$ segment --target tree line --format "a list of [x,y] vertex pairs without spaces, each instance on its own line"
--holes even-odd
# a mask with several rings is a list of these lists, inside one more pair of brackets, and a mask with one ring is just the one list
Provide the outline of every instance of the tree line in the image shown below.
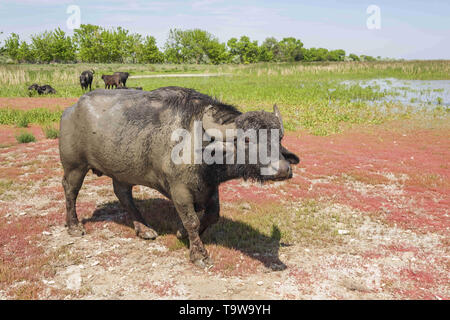
[[154,37],[132,33],[121,27],[109,29],[89,24],[84,24],[75,30],[72,37],[59,28],[32,35],[29,42],[21,40],[18,34],[14,33],[10,34],[0,49],[0,53],[17,63],[72,63],[76,62],[97,63],[143,63],[208,64],[273,62],[316,61],[372,61],[380,59],[365,55],[347,54],[343,49],[331,50],[324,48],[305,48],[301,40],[293,37],[284,38],[279,41],[273,37],[266,38],[260,45],[245,35],[238,38],[231,38],[225,43],[220,42],[218,38],[205,30],[197,29],[186,30],[176,29],[170,30],[168,37],[162,49],[158,48]]

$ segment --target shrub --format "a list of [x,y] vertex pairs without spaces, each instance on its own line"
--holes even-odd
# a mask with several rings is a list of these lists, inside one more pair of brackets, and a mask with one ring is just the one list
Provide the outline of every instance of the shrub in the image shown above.
[[43,128],[44,134],[45,132],[45,137],[48,139],[55,139],[59,137],[59,131],[58,129],[51,126],[47,126]]
[[16,135],[16,140],[20,143],[24,143],[35,142],[36,140],[33,134],[28,132],[24,132],[17,136]]
[[25,114],[23,114],[17,118],[15,122],[15,125],[20,128],[27,128],[30,122],[28,118]]

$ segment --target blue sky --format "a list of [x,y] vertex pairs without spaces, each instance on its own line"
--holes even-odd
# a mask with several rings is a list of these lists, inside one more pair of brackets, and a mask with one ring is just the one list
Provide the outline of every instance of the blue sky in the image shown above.
[[[0,31],[5,32],[0,37],[2,43],[8,33],[17,32],[24,39],[29,39],[29,35],[59,27],[71,34],[66,25],[69,16],[66,12],[69,5],[79,5],[81,12],[81,23],[87,23],[110,27],[121,26],[133,32],[152,35],[157,39],[158,45],[162,47],[171,28],[200,28],[209,31],[225,42],[230,38],[246,35],[260,43],[268,36],[273,36],[279,39],[290,36],[301,39],[305,47],[324,47],[330,49],[344,49],[348,53],[365,54],[376,56],[411,59],[450,59],[450,0],[408,1],[374,1],[303,1],[281,0],[277,1],[253,0],[218,0],[166,1],[112,0],[106,1],[78,0],[0,0]],[[370,4],[380,7],[381,29],[371,30],[367,28],[366,21],[369,16],[365,11]]]

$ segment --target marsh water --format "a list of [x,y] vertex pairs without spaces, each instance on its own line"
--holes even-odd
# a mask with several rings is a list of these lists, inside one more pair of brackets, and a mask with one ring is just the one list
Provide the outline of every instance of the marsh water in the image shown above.
[[343,81],[342,84],[347,85],[353,85],[357,84],[364,88],[369,87],[377,91],[385,93],[383,97],[378,100],[372,101],[372,103],[388,102],[420,107],[435,108],[439,106],[450,107],[450,80],[403,80],[392,78],[383,78],[385,79],[353,80]]

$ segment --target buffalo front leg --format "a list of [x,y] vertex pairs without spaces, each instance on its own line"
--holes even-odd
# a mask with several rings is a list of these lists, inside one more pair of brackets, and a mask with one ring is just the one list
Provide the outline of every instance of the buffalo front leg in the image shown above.
[[[204,213],[200,220],[199,235],[202,235],[207,228],[214,224],[218,222],[220,216],[219,214],[220,210],[219,195],[218,189],[216,189],[206,205]],[[180,228],[177,232],[176,236],[180,239],[184,239],[188,237],[186,229]]]
[[65,169],[63,178],[62,183],[64,189],[66,201],[66,225],[68,229],[68,233],[73,236],[81,236],[85,234],[85,230],[82,224],[79,222],[76,211],[76,200],[80,189],[82,185],[83,181],[88,169],[84,168],[74,168],[70,169]]
[[125,209],[130,216],[132,220],[136,235],[143,239],[154,239],[158,236],[157,232],[148,226],[146,224],[141,214],[135,205],[132,196],[132,185],[126,184],[113,179],[113,183],[114,191],[121,204]]
[[216,189],[213,195],[210,199],[206,207],[205,213],[202,217],[201,220],[199,233],[200,235],[209,227],[214,224],[218,222],[219,218],[220,207],[219,198],[219,194],[218,189]]
[[213,262],[209,256],[205,247],[199,236],[200,222],[195,210],[191,193],[185,185],[178,185],[171,189],[171,195],[176,209],[181,219],[183,225],[188,234],[190,251],[190,260],[197,266],[203,268],[212,266]]

